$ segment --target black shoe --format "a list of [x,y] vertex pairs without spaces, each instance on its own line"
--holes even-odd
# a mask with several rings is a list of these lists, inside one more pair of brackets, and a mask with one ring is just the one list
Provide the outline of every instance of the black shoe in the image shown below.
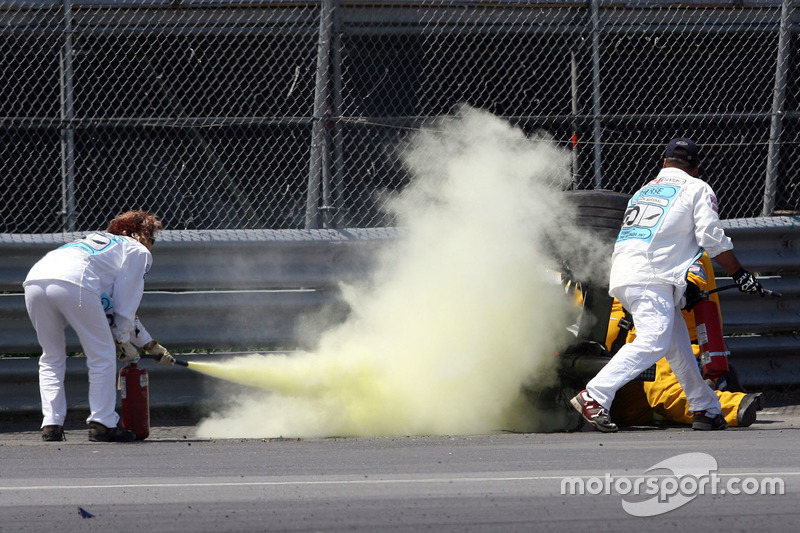
[[757,393],[753,393],[749,395],[755,397],[756,409],[758,411],[760,411],[764,409],[766,401],[764,396],[763,393],[759,392]]
[[738,407],[737,414],[737,423],[739,427],[748,427],[753,424],[756,420],[759,403],[760,398],[763,402],[763,397],[762,393],[755,393],[753,394],[746,394],[742,399]]
[[719,414],[712,416],[707,415],[705,411],[693,412],[693,417],[692,430],[701,430],[705,431],[710,430],[723,430],[728,428],[728,425],[723,415]]
[[109,428],[97,422],[89,422],[89,440],[93,442],[132,442],[136,440],[135,433],[120,426]]
[[41,437],[43,441],[66,441],[65,436],[63,431],[63,427],[59,425],[48,425],[42,427],[42,432]]

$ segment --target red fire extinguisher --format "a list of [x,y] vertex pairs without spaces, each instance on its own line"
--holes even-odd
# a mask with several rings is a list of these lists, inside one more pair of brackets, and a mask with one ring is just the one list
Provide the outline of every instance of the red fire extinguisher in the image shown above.
[[708,292],[702,291],[701,295],[702,299],[694,305],[693,309],[700,355],[700,362],[704,379],[714,379],[726,376],[729,371],[728,360],[729,352],[723,338],[722,327],[717,304],[708,298]]
[[150,430],[149,395],[149,376],[147,370],[143,368],[139,368],[136,362],[132,362],[121,369],[120,373],[119,386],[121,393],[121,419],[123,427],[134,432],[138,440],[144,440],[149,436]]
[[[719,309],[716,303],[708,298],[710,294],[730,289],[737,288],[736,284],[716,288],[710,291],[700,291],[700,300],[693,306],[700,356],[703,379],[714,379],[727,376],[729,372],[728,359],[730,353],[724,341]],[[780,292],[762,288],[763,294],[774,297],[782,297]]]

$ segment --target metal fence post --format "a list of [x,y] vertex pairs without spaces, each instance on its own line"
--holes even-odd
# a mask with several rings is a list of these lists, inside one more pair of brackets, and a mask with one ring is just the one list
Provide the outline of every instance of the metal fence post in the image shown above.
[[73,45],[72,32],[73,20],[70,0],[63,0],[62,5],[64,39],[61,52],[60,75],[60,86],[61,149],[61,166],[62,182],[61,187],[62,197],[61,201],[62,231],[71,232],[77,229],[77,218],[75,200],[75,148],[73,123],[74,115],[73,66]]
[[342,92],[342,46],[341,29],[336,9],[341,0],[334,0],[332,47],[333,104],[331,121],[333,152],[332,198],[325,204],[330,206],[329,227],[338,228],[343,224],[342,202],[343,198],[344,160],[342,123],[340,121],[343,103]]
[[310,155],[305,227],[309,229],[317,229],[320,224],[320,209],[321,187],[327,188],[330,170],[329,159],[328,133],[326,127],[330,104],[330,77],[329,72],[332,25],[332,0],[321,0],[320,11],[320,21],[317,52],[316,80],[312,126],[312,138]]
[[789,60],[791,12],[793,8],[794,0],[783,0],[782,4],[773,96],[767,166],[764,193],[762,216],[771,216],[775,208],[775,200],[780,163],[780,154],[788,66]]
[[600,67],[600,41],[599,0],[592,0],[591,7],[591,13],[592,39],[591,43],[592,57],[592,82],[593,124],[593,142],[594,188],[602,188],[602,174],[601,133],[602,127],[600,115],[601,113],[601,90],[600,86],[601,82]]
[[572,184],[573,188],[578,188],[581,176],[580,168],[579,143],[581,140],[580,124],[576,117],[580,114],[580,108],[578,100],[578,89],[579,85],[578,76],[578,61],[576,49],[572,48],[570,55],[570,79],[571,101],[571,111],[574,118],[572,119],[571,158]]

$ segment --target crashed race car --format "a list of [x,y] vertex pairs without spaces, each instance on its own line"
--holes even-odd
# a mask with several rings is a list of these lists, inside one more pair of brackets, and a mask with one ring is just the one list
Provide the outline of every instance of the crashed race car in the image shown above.
[[[569,328],[571,341],[558,352],[558,383],[554,386],[541,389],[529,389],[525,391],[529,401],[538,409],[556,414],[554,426],[546,429],[554,431],[574,431],[583,427],[583,420],[568,401],[586,385],[612,357],[605,344],[613,300],[608,293],[608,273],[601,263],[610,262],[613,246],[621,227],[630,196],[607,190],[597,189],[593,190],[573,190],[564,192],[570,204],[575,207],[575,227],[586,236],[579,245],[566,248],[554,246],[552,253],[559,266],[564,284],[580,293],[580,307],[576,323]],[[655,380],[655,365],[635,379],[646,381]],[[553,236],[553,243],[576,241]]]

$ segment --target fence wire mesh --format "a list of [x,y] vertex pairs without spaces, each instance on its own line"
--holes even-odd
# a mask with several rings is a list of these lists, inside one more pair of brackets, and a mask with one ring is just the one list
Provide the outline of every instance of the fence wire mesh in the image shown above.
[[393,223],[381,208],[387,192],[398,190],[409,180],[396,148],[429,118],[450,113],[461,103],[485,109],[530,132],[544,130],[573,155],[573,186],[631,192],[657,171],[666,141],[677,135],[693,137],[704,149],[704,175],[719,195],[723,219],[796,213],[800,205],[798,2],[791,0],[668,1],[664,0],[513,1],[445,0],[369,1],[51,0],[0,1],[0,171],[4,193],[0,199],[0,232],[37,233],[96,229],[125,208],[137,207],[160,213],[169,229],[377,227]]

